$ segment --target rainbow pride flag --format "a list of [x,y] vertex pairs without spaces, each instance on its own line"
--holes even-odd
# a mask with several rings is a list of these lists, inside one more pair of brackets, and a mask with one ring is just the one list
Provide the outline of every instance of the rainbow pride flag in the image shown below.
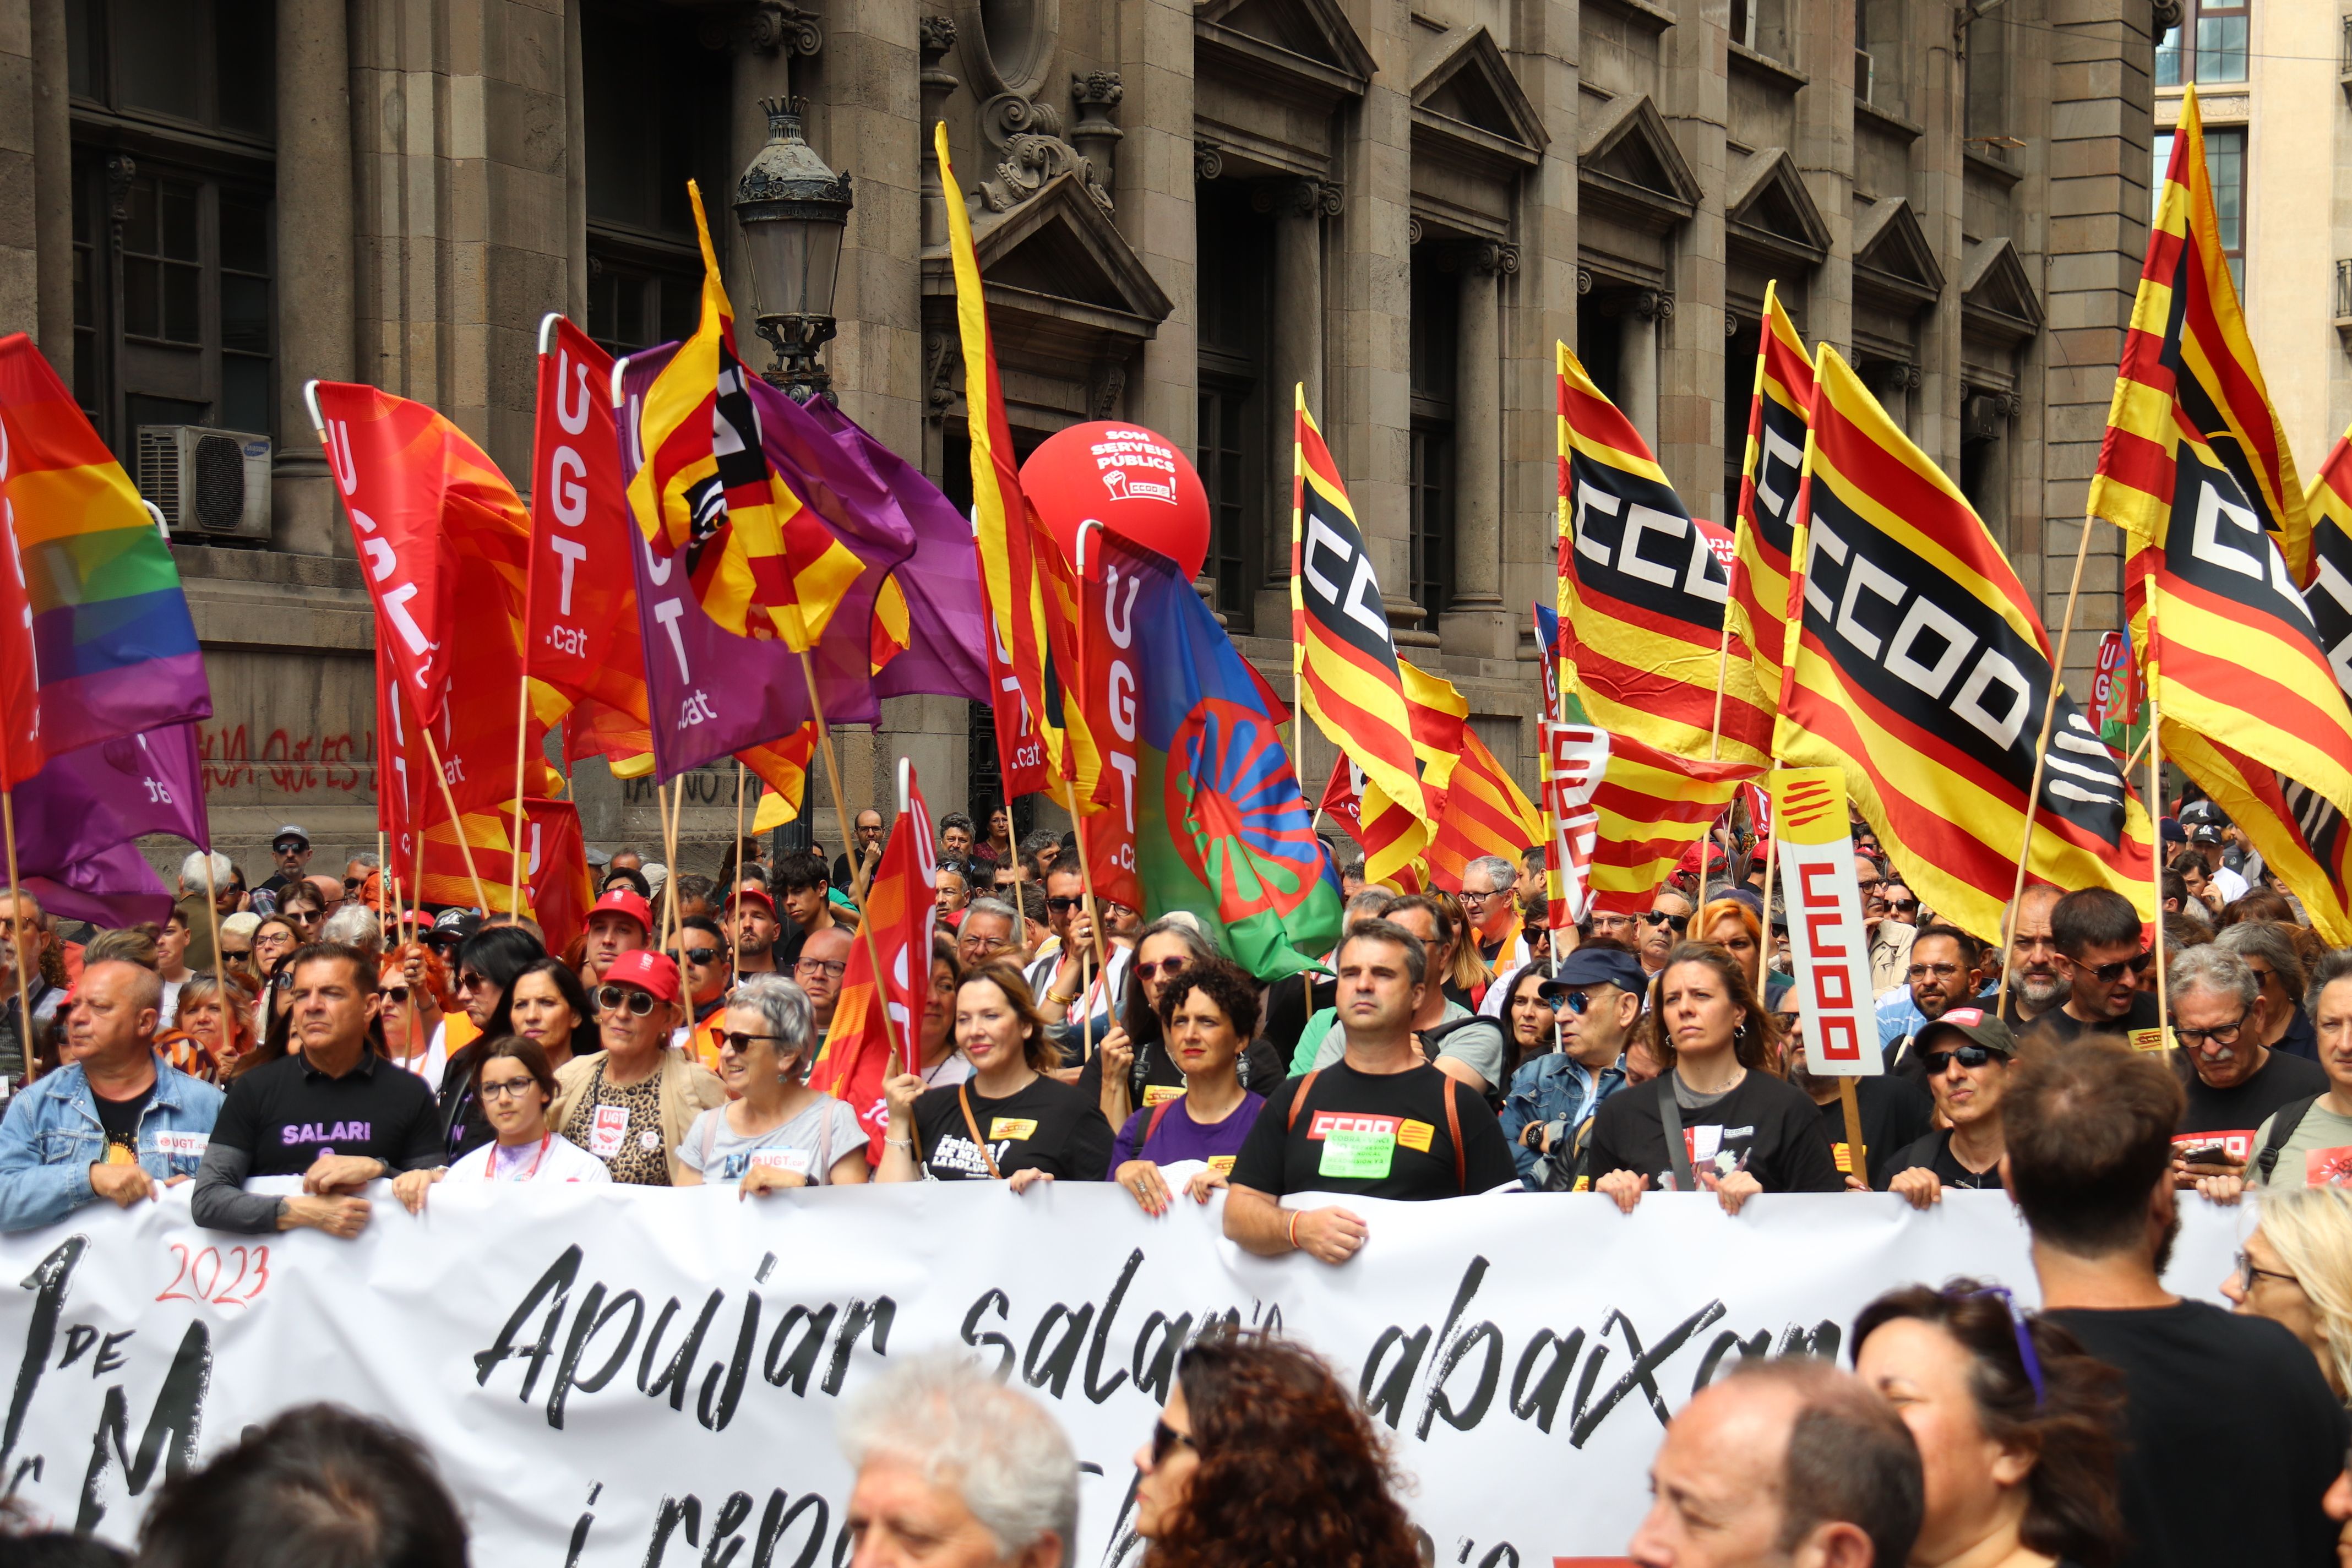
[[30,613],[34,713],[7,712],[5,719],[18,739],[29,731],[42,752],[51,756],[115,738],[211,716],[213,704],[197,638],[171,551],[124,472],[31,339],[20,331],[0,339],[0,496]]

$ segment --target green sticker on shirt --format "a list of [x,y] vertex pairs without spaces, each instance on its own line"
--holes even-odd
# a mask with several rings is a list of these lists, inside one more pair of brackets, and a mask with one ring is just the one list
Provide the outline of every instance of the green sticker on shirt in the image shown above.
[[1333,1128],[1325,1134],[1318,1174],[1326,1177],[1375,1180],[1390,1176],[1396,1143],[1395,1134],[1389,1131]]

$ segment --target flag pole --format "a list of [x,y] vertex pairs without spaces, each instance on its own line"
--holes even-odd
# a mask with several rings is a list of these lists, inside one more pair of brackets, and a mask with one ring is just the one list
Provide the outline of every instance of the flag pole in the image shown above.
[[[729,861],[733,869],[730,874],[739,886],[740,882],[743,803],[745,765],[738,756],[735,797],[735,837],[730,851]],[[731,919],[727,921],[730,964],[729,989],[732,989],[738,977],[737,965],[740,960],[740,946],[736,932],[736,922]],[[721,910],[725,910],[731,900],[734,889],[721,889]]]
[[[1295,776],[1299,780],[1302,795],[1307,789],[1305,769],[1305,645],[1299,638],[1296,613],[1293,628],[1294,673],[1293,709],[1294,735],[1292,758]],[[1305,411],[1303,381],[1295,384],[1293,431],[1294,462],[1293,546],[1295,559],[1301,544],[1304,462],[1298,434],[1299,417]],[[1314,968],[1302,967],[1300,973],[1304,1006],[1302,1026],[1314,1016],[1313,992]],[[1359,793],[1358,817],[1360,837],[1362,808]],[[1342,939],[1345,935],[1346,919],[1343,907]]]
[[663,838],[665,860],[668,868],[668,879],[664,885],[664,905],[660,923],[659,942],[665,948],[676,932],[675,914],[676,909],[675,879],[677,874],[677,837],[683,795],[683,773],[671,781],[667,791],[656,781],[656,816]]
[[19,1042],[27,1084],[38,1077],[38,1065],[34,1043],[26,942],[24,938],[24,905],[18,865],[17,844],[13,809],[13,789],[0,788],[0,830],[4,830],[10,910],[10,940],[19,1006]]
[[2148,793],[2147,804],[2151,824],[2151,881],[2154,891],[2155,956],[2160,1040],[2168,1058],[2175,1047],[2168,1016],[2168,984],[2166,973],[2166,948],[2163,918],[2163,847],[2160,828],[2156,825],[2162,806],[2160,792],[2161,748],[2159,740],[2160,710],[2158,704],[2157,618],[2152,608],[2147,618],[2147,647],[2145,664],[2148,720]]
[[[419,728],[426,749],[428,763],[436,777],[478,904],[486,915],[491,911],[485,887],[477,869],[470,844],[455,804],[453,793],[431,732],[431,725],[420,722]],[[418,851],[422,853],[422,836]]]
[[[2013,910],[2022,895],[2029,870],[2032,846],[2055,712],[2063,686],[2066,656],[2084,570],[2093,519],[2086,516],[2081,526],[2076,554],[2052,669],[2051,682],[2042,714],[2025,806],[2023,837],[2009,905]],[[1996,1001],[1996,1014],[2005,1008],[2010,966],[2004,962]],[[2162,843],[2158,837],[2158,860]]]
[[[530,677],[526,673],[519,681],[515,791],[513,809],[513,847],[509,911],[520,915],[525,847],[525,806]],[[526,626],[529,614],[529,588],[526,592]]]
[[[1095,973],[1107,976],[1108,966],[1099,914],[1097,908],[1083,818],[1077,808],[1079,804],[1073,787],[1069,802],[1083,880],[1082,901],[1088,923]],[[1083,606],[1089,530],[1101,531],[1100,521],[1089,518],[1080,522],[1076,542],[1076,564]],[[1074,672],[1083,705],[1087,686],[1084,655],[1085,631],[1082,607],[1074,658],[1076,667]],[[1085,954],[1081,954],[1082,999],[1092,982],[1085,971]],[[1092,1046],[1087,1029],[1081,1024],[1082,1046]]]
[[[228,1062],[227,1034],[231,1003],[220,939],[213,853],[208,841],[203,847],[208,931],[214,952],[215,978],[219,992],[219,1012],[216,1033],[216,1065],[224,1068]],[[381,928],[381,883],[380,879],[379,897],[379,924]],[[12,864],[11,879],[13,888],[14,876]]]
[[[813,652],[804,640],[798,649],[819,745],[835,804],[837,825],[842,834],[845,852],[852,840],[836,759],[824,716],[814,670]],[[862,902],[857,925],[862,933],[877,990],[885,986],[887,980],[878,942]],[[880,996],[880,1008],[889,1058],[898,1058],[900,1054],[896,1031],[889,1016],[887,994],[885,989]],[[929,974],[929,954],[921,955],[924,974]]]

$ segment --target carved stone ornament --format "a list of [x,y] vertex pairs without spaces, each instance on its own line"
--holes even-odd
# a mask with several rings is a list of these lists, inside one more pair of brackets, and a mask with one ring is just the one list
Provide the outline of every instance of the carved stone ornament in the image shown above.
[[1344,209],[1344,190],[1339,184],[1310,177],[1286,177],[1254,182],[1251,199],[1254,211],[1265,214],[1279,214],[1298,218],[1339,216]]
[[945,411],[956,401],[955,380],[961,370],[961,345],[956,334],[943,330],[926,333],[925,350],[926,395],[928,405],[934,411]]
[[1202,140],[1195,142],[1194,158],[1195,178],[1202,181],[1214,181],[1222,176],[1223,170],[1223,152],[1213,142]]
[[[958,43],[980,103],[977,121],[982,136],[1003,154],[992,177],[982,180],[978,192],[990,210],[1002,213],[1027,199],[1055,176],[1070,170],[1081,173],[1087,192],[1107,214],[1113,211],[1109,185],[1089,159],[1065,139],[1061,112],[1042,98],[1059,41],[1060,0],[952,0]],[[1106,113],[1118,101],[1115,96],[1095,103],[1100,127],[1112,130]],[[1106,87],[1118,88],[1114,73],[1098,73],[1108,79]],[[1082,92],[1073,92],[1082,109],[1090,101]],[[1092,78],[1074,79],[1090,92]]]
[[772,54],[782,51],[789,57],[810,57],[821,52],[824,33],[817,15],[786,0],[751,0],[751,4],[713,11],[701,21],[698,37],[704,47]]
[[1737,311],[1727,309],[1724,314],[1724,331],[1727,339],[1737,337],[1741,330],[1740,317]]
[[1424,232],[1422,221],[1416,216],[1410,216],[1408,220],[1407,237],[1409,247],[1417,247],[1422,243]]
[[1518,269],[1520,261],[1519,249],[1516,245],[1488,240],[1479,242],[1473,249],[1472,263],[1481,271],[1507,276],[1515,275]]
[[1576,292],[1580,297],[1592,293],[1595,284],[1593,274],[1587,268],[1579,266],[1576,276]]
[[2165,32],[2180,25],[2183,19],[2184,6],[2182,0],[2152,0],[2151,8],[2152,33],[2158,37]]
[[943,56],[954,48],[957,42],[957,29],[955,22],[950,17],[940,16],[925,16],[919,22],[919,46],[920,53],[927,58]]

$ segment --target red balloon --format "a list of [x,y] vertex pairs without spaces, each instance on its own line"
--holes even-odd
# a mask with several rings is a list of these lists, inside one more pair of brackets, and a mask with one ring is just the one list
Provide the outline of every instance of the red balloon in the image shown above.
[[1187,578],[1199,575],[1209,542],[1210,514],[1205,490],[1192,463],[1179,447],[1157,433],[1130,423],[1099,422],[1070,426],[1051,437],[1033,452],[1020,471],[1023,487],[1072,562],[1076,560],[1079,525],[1091,518],[1125,539],[1171,557]]

